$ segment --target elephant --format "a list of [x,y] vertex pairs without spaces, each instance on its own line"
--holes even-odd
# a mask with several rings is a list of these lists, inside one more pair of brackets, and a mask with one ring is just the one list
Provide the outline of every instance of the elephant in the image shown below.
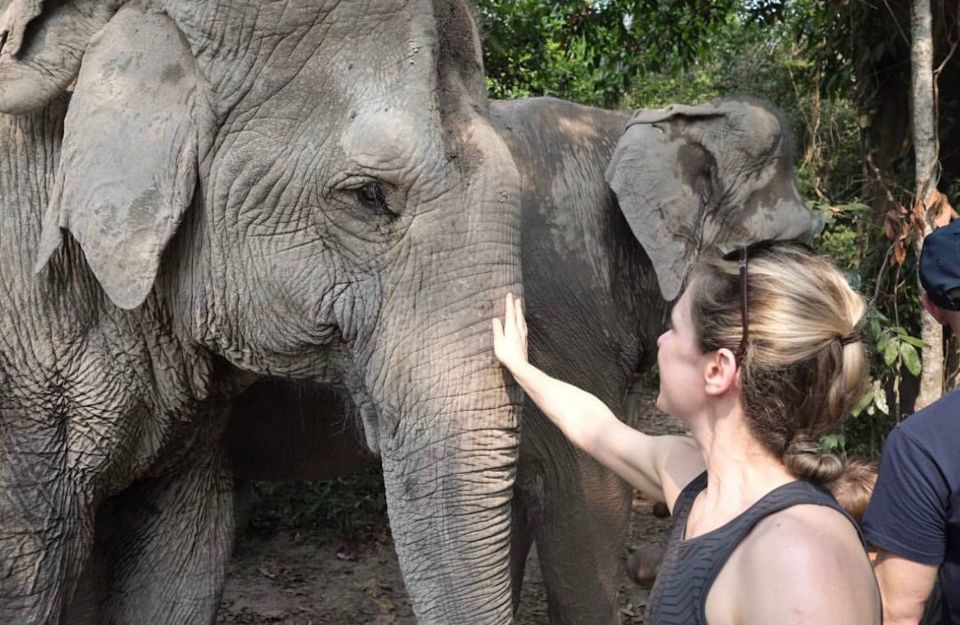
[[[520,175],[523,282],[531,361],[552,375],[593,392],[621,416],[627,414],[626,397],[634,373],[648,370],[655,360],[656,341],[692,267],[702,251],[718,246],[772,238],[807,239],[817,225],[795,187],[790,138],[774,111],[750,99],[717,101],[699,106],[678,105],[629,113],[599,109],[552,98],[492,102],[491,115],[496,130],[509,148]],[[551,624],[619,624],[618,593],[632,490],[622,480],[571,446],[559,431],[529,402],[522,408],[520,453],[512,507],[511,572],[514,606],[518,606],[528,553],[535,542],[546,590]],[[301,385],[278,382],[254,386],[228,428],[235,468],[244,479],[323,479],[339,471],[312,458],[310,449],[322,449],[343,471],[363,463],[367,455],[352,452],[351,432],[341,425],[351,409]],[[265,422],[280,424],[272,435],[262,427]]]
[[[630,113],[593,108],[550,98],[495,102],[491,110],[495,126],[512,153],[521,177],[521,228],[524,299],[531,362],[555,377],[590,391],[620,415],[627,415],[625,400],[634,373],[645,371],[655,362],[656,341],[694,263],[704,250],[765,239],[808,239],[816,224],[795,187],[790,138],[775,112],[750,99],[720,100],[696,106],[678,104]],[[619,478],[572,446],[530,401],[523,407],[521,445],[513,506],[512,565],[515,602],[519,596],[528,552],[535,542],[545,585],[551,624],[619,624],[618,593],[632,490]]]
[[420,623],[507,624],[511,618],[509,550],[521,396],[494,361],[489,325],[507,291],[520,293],[519,177],[511,156],[490,122],[477,30],[467,0],[380,0],[376,3],[300,0],[269,4],[254,0],[0,0],[0,622],[22,625],[160,625],[213,623],[233,533],[232,474],[223,432],[245,389],[263,376],[320,384],[355,406],[366,446],[381,457],[391,525],[407,588]]

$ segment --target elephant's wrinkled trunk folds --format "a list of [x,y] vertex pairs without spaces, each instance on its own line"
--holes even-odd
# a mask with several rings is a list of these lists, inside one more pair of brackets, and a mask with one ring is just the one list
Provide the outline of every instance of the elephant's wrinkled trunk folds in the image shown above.
[[[482,427],[471,431],[469,423],[474,420],[489,420],[487,414],[498,409],[472,413],[469,409],[456,407],[446,417],[465,422],[455,425],[445,438],[406,445],[407,453],[384,454],[383,468],[396,547],[420,623],[509,623],[511,612],[509,589],[509,557],[510,506],[517,448],[517,430]],[[410,455],[418,455],[419,459],[411,462]]]
[[[508,624],[512,618],[509,571],[511,500],[519,438],[519,391],[496,362],[492,347],[491,318],[502,311],[505,292],[520,293],[518,201],[519,176],[505,147],[484,119],[471,114],[463,127],[473,152],[460,155],[454,174],[469,179],[449,196],[435,200],[438,209],[425,211],[416,227],[435,228],[444,235],[433,238],[434,253],[416,256],[434,258],[429,267],[403,271],[406,292],[413,295],[401,304],[389,300],[386,306],[406,306],[404,314],[391,313],[386,318],[410,320],[408,325],[384,329],[374,341],[374,361],[385,367],[386,377],[370,372],[367,381],[380,411],[379,437],[391,524],[403,575],[420,624]],[[457,207],[469,207],[452,221],[449,214]]]

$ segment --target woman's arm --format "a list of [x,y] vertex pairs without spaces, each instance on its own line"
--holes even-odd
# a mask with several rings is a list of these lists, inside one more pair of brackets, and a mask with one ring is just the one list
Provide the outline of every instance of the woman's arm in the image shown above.
[[704,469],[702,457],[691,439],[678,436],[650,436],[631,428],[617,419],[605,404],[596,397],[578,388],[551,377],[527,362],[526,326],[519,300],[507,295],[505,322],[494,319],[495,352],[501,363],[508,368],[529,397],[572,443],[609,468],[650,498],[666,501],[671,508],[680,490]]

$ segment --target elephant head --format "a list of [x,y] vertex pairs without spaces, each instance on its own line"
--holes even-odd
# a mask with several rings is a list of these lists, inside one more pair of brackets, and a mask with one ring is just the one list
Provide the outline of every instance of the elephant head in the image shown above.
[[812,216],[795,189],[790,146],[779,118],[761,104],[746,100],[723,100],[700,106],[673,105],[657,110],[639,110],[629,122],[605,173],[630,227],[652,261],[664,299],[675,300],[699,252],[712,246],[768,239],[797,239],[812,235]]
[[55,284],[75,242],[104,292],[119,308],[169,318],[179,335],[243,369],[262,374],[311,379],[345,388],[359,408],[368,445],[382,456],[390,518],[404,576],[421,623],[502,623],[510,621],[509,552],[510,503],[517,446],[518,393],[505,380],[492,355],[489,322],[505,291],[519,291],[518,176],[509,153],[486,119],[487,104],[477,35],[466,0],[384,0],[374,3],[305,0],[266,4],[255,0],[137,0],[129,2],[11,0],[0,22],[0,111],[19,112],[42,106],[75,82],[63,126],[59,166],[44,218],[36,278]]

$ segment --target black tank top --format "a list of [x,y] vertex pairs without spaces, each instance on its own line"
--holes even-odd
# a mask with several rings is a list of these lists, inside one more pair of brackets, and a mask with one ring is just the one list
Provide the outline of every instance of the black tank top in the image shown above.
[[674,508],[674,524],[665,555],[649,598],[645,622],[648,625],[707,625],[705,611],[707,595],[714,581],[731,554],[758,522],[769,515],[794,505],[807,504],[823,505],[836,510],[848,518],[860,534],[857,524],[829,493],[803,480],[791,482],[774,489],[742,513],[721,527],[691,539],[684,538],[688,518],[695,498],[707,486],[707,473],[704,472],[685,487],[676,501]]

